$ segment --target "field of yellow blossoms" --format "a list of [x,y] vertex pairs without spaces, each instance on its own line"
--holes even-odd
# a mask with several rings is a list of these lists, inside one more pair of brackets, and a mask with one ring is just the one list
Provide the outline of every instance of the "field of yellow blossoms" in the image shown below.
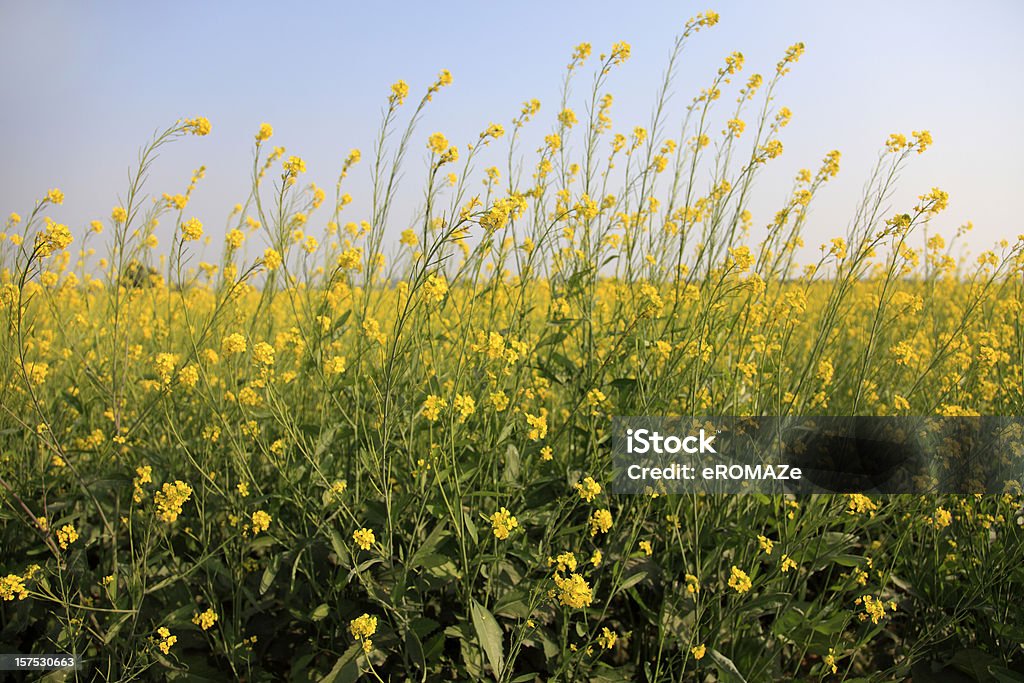
[[[907,164],[927,163],[928,131],[907,131],[879,141],[880,160],[849,229],[806,258],[805,222],[817,191],[840,171],[840,152],[830,151],[794,178],[790,197],[773,217],[750,215],[749,188],[784,150],[777,136],[792,116],[772,95],[805,50],[796,43],[762,74],[748,74],[741,52],[730,53],[677,120],[664,106],[685,45],[719,21],[710,11],[687,22],[675,45],[649,125],[617,131],[605,78],[631,55],[625,42],[600,52],[582,43],[571,53],[561,103],[526,102],[516,116],[465,141],[416,129],[419,116],[453,80],[446,70],[419,96],[400,80],[389,89],[379,136],[368,153],[345,153],[335,188],[309,184],[303,159],[279,146],[269,123],[255,131],[251,194],[232,210],[226,231],[189,211],[202,168],[179,188],[149,188],[146,173],[162,148],[184,137],[217,133],[207,118],[182,119],[149,142],[111,214],[82,227],[60,224],[63,192],[52,188],[8,216],[0,243],[0,652],[79,653],[81,680],[471,680],[526,681],[1024,680],[1024,505],[1019,486],[991,496],[616,495],[609,488],[612,415],[1015,415],[1024,412],[1023,235],[966,258],[926,225],[949,201],[941,188],[922,188],[916,205],[886,208],[896,177]],[[401,225],[391,212],[402,173],[422,179],[422,203],[413,222]],[[345,178],[359,171],[373,178],[368,214],[353,215]],[[543,146],[524,151],[519,137],[529,126],[544,129]],[[500,148],[505,164],[481,169],[476,156]],[[173,241],[156,239],[156,226],[173,226]]]

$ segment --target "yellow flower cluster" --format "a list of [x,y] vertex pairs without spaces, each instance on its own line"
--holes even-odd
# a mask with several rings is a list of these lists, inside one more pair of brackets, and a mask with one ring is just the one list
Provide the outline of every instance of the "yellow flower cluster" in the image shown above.
[[518,521],[504,506],[500,510],[492,514],[489,519],[492,525],[492,530],[495,537],[500,540],[507,540],[512,530],[518,527]]
[[591,502],[594,498],[602,492],[602,486],[592,478],[588,476],[581,481],[576,483],[574,487],[577,491],[581,499],[587,502]]
[[177,637],[171,634],[168,628],[164,627],[159,627],[157,631],[159,637],[158,646],[161,652],[165,655],[169,654],[170,649],[177,641]]
[[216,612],[212,609],[207,609],[201,613],[195,613],[192,620],[192,623],[197,625],[204,631],[208,630],[213,627],[219,618]]
[[184,130],[189,133],[199,136],[204,136],[209,134],[211,130],[211,122],[205,117],[196,117],[198,118],[189,119],[184,122]]
[[744,571],[733,565],[730,571],[730,577],[728,581],[728,586],[732,588],[738,593],[742,594],[748,592],[752,586],[752,580]]
[[193,217],[182,223],[181,227],[183,239],[185,241],[195,241],[200,239],[203,234],[203,225],[198,219]]
[[56,535],[61,548],[66,550],[68,546],[79,539],[79,534],[73,525],[69,524],[62,527],[56,531]]
[[289,176],[295,176],[306,171],[306,166],[304,160],[297,156],[291,155],[282,164],[285,174]]
[[421,288],[427,301],[434,304],[438,304],[442,302],[448,292],[448,286],[447,282],[443,276],[437,273],[429,275]]
[[247,346],[247,342],[245,337],[238,333],[233,333],[223,338],[221,346],[223,352],[227,354],[240,354],[245,353]]
[[182,512],[182,506],[191,497],[193,490],[189,485],[179,479],[172,483],[164,483],[160,491],[155,492],[154,503],[157,509],[157,517],[167,523],[174,522]]
[[362,528],[353,532],[353,539],[357,546],[363,550],[369,550],[375,542],[375,536],[373,530],[366,528]]
[[593,597],[591,588],[583,576],[577,573],[571,573],[567,579],[556,572],[554,579],[557,588],[557,598],[561,605],[576,609],[587,607],[591,605]]
[[599,533],[606,533],[611,529],[613,522],[612,513],[607,509],[601,509],[593,512],[589,520],[590,526],[590,536],[595,536]]
[[264,511],[259,510],[251,514],[251,527],[254,535],[258,534],[269,529],[272,519],[270,515]]
[[377,628],[377,618],[365,613],[351,621],[349,625],[349,631],[352,636],[361,642],[361,645],[364,652],[368,653],[372,650],[373,646],[371,638],[376,632]]
[[5,577],[0,577],[0,599],[7,601],[13,601],[14,599],[23,600],[28,597],[28,591],[23,577],[13,574],[9,574]]
[[61,251],[67,248],[73,240],[70,230],[65,225],[57,223],[47,218],[45,221],[45,227],[36,237],[35,246],[36,252],[42,257],[46,257],[51,255],[55,252]]
[[847,495],[847,508],[846,512],[849,514],[868,514],[872,517],[878,509],[877,504],[863,494],[856,493]]
[[896,611],[896,602],[890,601],[886,604],[882,600],[871,595],[867,594],[855,600],[855,604],[863,608],[863,612],[857,615],[860,621],[865,621],[870,619],[873,624],[878,624],[886,615],[886,607],[891,611]]

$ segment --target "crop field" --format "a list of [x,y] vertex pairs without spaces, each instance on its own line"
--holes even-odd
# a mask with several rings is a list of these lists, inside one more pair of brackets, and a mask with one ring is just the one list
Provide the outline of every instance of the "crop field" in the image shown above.
[[[5,220],[0,243],[0,653],[76,654],[80,669],[46,674],[45,680],[468,680],[527,681],[1024,680],[1024,502],[1019,481],[986,495],[622,495],[612,486],[612,416],[1012,416],[1024,413],[1024,234],[963,256],[970,225],[947,240],[927,228],[950,200],[941,188],[922,188],[910,206],[888,205],[904,167],[928,163],[929,131],[903,131],[878,141],[878,164],[845,231],[823,240],[806,234],[810,206],[842,166],[838,150],[825,153],[793,179],[791,193],[773,216],[751,215],[751,189],[784,150],[779,135],[792,116],[773,94],[805,52],[797,42],[762,74],[750,74],[741,52],[730,53],[675,118],[665,106],[685,48],[719,21],[709,10],[686,23],[673,47],[648,125],[618,130],[606,79],[631,57],[629,44],[572,48],[560,102],[526,101],[514,116],[459,142],[416,126],[454,78],[447,70],[418,95],[402,80],[384,88],[379,136],[342,155],[335,187],[310,184],[304,159],[279,146],[270,123],[253,131],[250,189],[223,226],[190,211],[203,167],[173,190],[146,183],[162,151],[188,137],[215,134],[217,121],[184,117],[145,143],[109,215],[80,227],[60,223],[64,192],[46,188]],[[399,183],[423,186],[414,220],[403,224],[394,211]],[[358,172],[373,181],[366,215],[353,213],[347,182]],[[484,168],[477,156],[498,149],[504,163]],[[544,130],[539,148],[520,142],[534,128]],[[1013,455],[1024,452],[1024,433],[1017,429]]]

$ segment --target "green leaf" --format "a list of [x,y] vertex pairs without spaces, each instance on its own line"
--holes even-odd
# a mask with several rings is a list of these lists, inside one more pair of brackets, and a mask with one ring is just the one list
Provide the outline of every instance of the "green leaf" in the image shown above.
[[714,648],[710,652],[712,658],[720,671],[723,675],[722,678],[726,681],[734,681],[737,683],[746,683],[746,680],[731,659],[730,659]]
[[846,554],[839,554],[831,558],[833,562],[839,565],[847,567],[858,567],[864,564],[864,558],[856,555]]
[[1000,683],[1021,683],[1024,679],[1024,674],[1019,673],[998,665],[990,665],[988,668],[989,673]]
[[509,444],[506,450],[505,459],[505,468],[503,474],[504,480],[510,482],[516,481],[519,477],[520,471],[520,455],[518,450],[513,444]]
[[357,659],[361,651],[361,646],[357,643],[350,647],[336,662],[332,668],[320,681],[320,683],[353,683],[359,679],[360,675],[360,670],[357,663]]
[[426,539],[409,560],[409,566],[414,567],[418,567],[425,558],[434,554],[447,537],[444,531],[445,523],[441,520],[430,532]]
[[464,515],[464,520],[467,531],[474,544],[479,544],[478,534],[478,530],[475,524],[469,515]]
[[989,666],[998,664],[998,659],[978,649],[970,648],[958,651],[949,662],[950,665],[968,675],[974,680],[979,681],[989,680],[991,676],[988,670]]
[[471,615],[474,628],[481,645],[490,663],[495,678],[499,680],[504,666],[503,643],[503,633],[494,616],[481,604],[474,600],[471,606]]
[[275,555],[272,559],[264,571],[260,582],[259,591],[260,595],[265,594],[272,584],[280,567],[281,559],[281,555]]
[[326,603],[322,603],[314,609],[310,614],[310,618],[314,623],[322,620],[329,615],[330,609]]
[[343,540],[338,530],[333,528],[330,531],[330,539],[333,550],[337,556],[338,562],[345,563],[348,559],[348,552]]
[[646,570],[642,570],[625,579],[616,592],[622,592],[640,583],[647,578],[648,573]]

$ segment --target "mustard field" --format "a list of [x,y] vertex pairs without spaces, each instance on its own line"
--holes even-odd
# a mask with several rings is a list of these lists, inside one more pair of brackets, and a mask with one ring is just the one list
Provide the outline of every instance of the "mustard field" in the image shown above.
[[[63,192],[46,188],[7,218],[0,243],[0,652],[80,654],[83,668],[48,680],[399,680],[598,681],[943,680],[1012,681],[1024,678],[1024,498],[1018,481],[997,495],[617,495],[611,485],[611,417],[633,415],[1018,415],[1024,410],[1023,235],[960,256],[968,225],[954,239],[926,229],[950,199],[940,188],[922,188],[916,204],[890,210],[886,201],[906,164],[927,164],[928,131],[907,131],[879,141],[879,163],[846,233],[823,236],[808,229],[809,206],[842,166],[839,151],[828,152],[793,179],[792,193],[774,216],[752,216],[749,189],[784,151],[778,136],[792,116],[772,95],[805,51],[796,43],[765,74],[749,74],[741,53],[730,53],[676,120],[663,107],[683,47],[719,20],[711,11],[690,19],[677,40],[650,124],[619,130],[605,79],[631,56],[629,44],[572,50],[561,103],[527,101],[512,119],[488,125],[468,142],[415,126],[454,78],[446,70],[419,96],[400,80],[387,89],[379,136],[366,151],[340,151],[336,186],[311,185],[303,158],[277,145],[270,123],[254,132],[250,193],[222,219],[192,215],[189,201],[205,170],[174,188],[149,187],[148,171],[165,145],[218,130],[204,117],[181,119],[146,143],[110,214],[84,226],[60,224]],[[353,213],[347,182],[357,172],[373,180],[368,213]],[[422,183],[421,202],[409,223],[395,204],[398,183]],[[476,159],[496,149],[507,162],[486,168]],[[523,135],[542,129],[543,144],[525,149]]]

